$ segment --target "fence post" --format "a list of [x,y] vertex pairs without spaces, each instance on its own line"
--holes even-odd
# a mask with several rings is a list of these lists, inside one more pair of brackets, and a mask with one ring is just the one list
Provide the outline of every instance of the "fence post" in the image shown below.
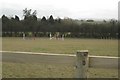
[[76,54],[76,78],[87,78],[87,74],[88,64],[88,50],[78,50]]

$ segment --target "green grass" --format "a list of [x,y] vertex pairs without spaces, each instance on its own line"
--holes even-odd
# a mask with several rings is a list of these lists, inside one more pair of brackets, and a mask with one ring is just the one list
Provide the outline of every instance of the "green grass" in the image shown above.
[[118,40],[110,40],[94,39],[73,39],[69,38],[64,40],[65,41],[57,40],[49,40],[49,38],[38,38],[35,40],[24,40],[21,38],[2,38],[2,50],[9,51],[9,50],[12,51],[22,51],[39,52],[55,53],[66,54],[76,54],[74,53],[78,50],[89,50],[89,54],[92,55],[109,56],[118,56]]
[[[51,64],[35,63],[30,64],[26,63],[14,63],[4,62],[3,65],[3,73],[2,73],[4,78],[74,78],[75,76],[75,68],[73,66],[65,65],[55,65]],[[117,78],[118,76],[118,71],[115,69],[97,69],[89,68],[88,73],[87,73],[89,78]]]
[[[111,40],[93,39],[73,39],[69,38],[64,40],[65,41],[57,40],[50,40],[47,38],[38,38],[35,40],[24,40],[21,38],[2,38],[2,50],[9,51],[22,51],[39,52],[57,53],[64,54],[76,54],[74,53],[78,50],[89,50],[89,54],[92,55],[112,56],[117,56],[118,54],[118,41],[116,40]],[[2,67],[2,76],[5,78],[60,78],[58,77],[65,78],[70,78],[75,77],[75,70],[73,66],[65,65],[44,64],[42,63],[31,63],[33,64],[27,63],[17,63],[7,62],[3,62]],[[89,68],[88,73],[89,77],[92,78],[117,78],[118,76],[118,70],[116,69],[97,69]]]

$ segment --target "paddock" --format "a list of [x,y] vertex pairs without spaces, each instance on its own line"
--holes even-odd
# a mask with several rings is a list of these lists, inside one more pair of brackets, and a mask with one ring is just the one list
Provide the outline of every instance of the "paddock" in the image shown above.
[[[3,53],[4,60],[5,58],[7,58],[7,62],[5,59],[3,62],[3,77],[5,78],[10,77],[15,78],[28,77],[34,78],[38,77],[45,78],[67,78],[74,78],[75,76],[75,63],[73,58],[75,57],[76,50],[80,50],[87,49],[89,50],[89,55],[91,55],[91,60],[92,62],[94,61],[95,63],[95,56],[106,56],[110,57],[111,55],[114,59],[114,57],[117,57],[118,51],[118,45],[117,40],[110,40],[92,39],[70,39],[70,38],[63,40],[65,41],[57,40],[49,40],[49,38],[38,38],[34,40],[33,39],[29,40],[24,40],[21,38],[7,38],[9,37],[1,39],[3,40],[2,48],[3,46],[3,51],[22,51],[15,54],[16,55],[15,57],[11,56],[10,55],[14,54],[13,52],[9,53],[8,54],[10,56],[7,56]],[[118,69],[110,68],[109,69],[103,68],[94,68],[100,65],[92,63],[89,68],[88,73],[89,78],[118,78]],[[53,62],[49,63],[49,62],[47,63],[44,62],[45,59],[49,59],[50,62],[50,59],[48,58],[46,58],[42,56],[43,62],[39,62],[41,61],[39,58],[38,54],[33,55],[29,56],[29,57],[22,54],[21,52],[35,53],[52,53],[51,58],[52,56]],[[66,58],[68,59],[64,61],[65,58],[60,57],[58,58],[55,57],[53,56],[57,54],[60,54],[61,56],[65,55],[69,55],[70,57]],[[69,63],[67,65],[65,62],[65,61]],[[15,58],[17,60],[12,60],[10,59],[14,59]],[[73,64],[71,67],[71,63],[73,62]],[[58,60],[58,62],[57,63],[57,58]],[[102,64],[104,62],[103,60]],[[19,56],[22,55],[24,56]],[[47,54],[49,55],[51,54]],[[36,57],[34,56],[36,55]],[[97,57],[99,58],[101,57]],[[116,60],[115,62],[117,62]],[[94,64],[94,67],[93,66],[93,65]],[[98,60],[99,62],[99,59]],[[28,62],[25,62],[26,61]]]

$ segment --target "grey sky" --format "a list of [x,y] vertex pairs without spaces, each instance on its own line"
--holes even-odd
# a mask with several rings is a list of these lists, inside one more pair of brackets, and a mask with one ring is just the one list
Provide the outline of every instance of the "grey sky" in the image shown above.
[[51,15],[52,14],[55,18],[59,17],[62,18],[67,17],[75,19],[82,19],[80,18],[89,19],[87,18],[92,19],[90,18],[95,19],[110,19],[115,18],[113,19],[118,19],[118,1],[120,0],[2,0],[1,3],[0,9],[1,13],[0,11],[0,16],[2,16],[4,14],[10,17],[11,16],[17,15],[21,18],[23,18],[22,13],[23,15],[22,10],[26,8],[34,10],[37,10],[37,17],[42,18],[40,17],[45,16],[47,17]]

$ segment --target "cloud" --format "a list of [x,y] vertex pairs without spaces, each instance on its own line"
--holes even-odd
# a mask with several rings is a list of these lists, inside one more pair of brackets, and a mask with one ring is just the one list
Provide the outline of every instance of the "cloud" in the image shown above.
[[[42,15],[47,16],[51,15],[52,14],[56,17],[65,17],[78,18],[76,19],[83,18],[116,18],[117,20],[118,15],[117,11],[118,6],[116,5],[118,5],[118,1],[112,0],[19,0],[21,1],[13,0],[2,0],[2,13],[0,15],[4,14],[8,15],[12,15],[16,14],[20,16],[21,18],[22,16],[22,10],[26,8],[34,10],[37,10],[38,16],[41,17]],[[0,9],[1,11],[1,7]]]

